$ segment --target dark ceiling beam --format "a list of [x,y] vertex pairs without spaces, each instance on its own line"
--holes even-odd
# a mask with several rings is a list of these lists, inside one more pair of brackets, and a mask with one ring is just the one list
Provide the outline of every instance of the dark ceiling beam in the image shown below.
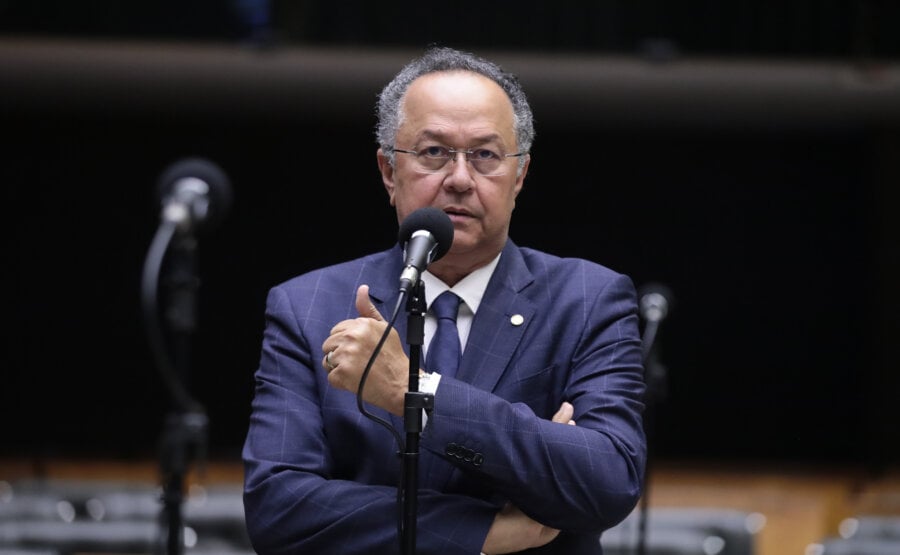
[[[0,110],[8,114],[88,114],[108,117],[161,114],[176,117],[256,119],[278,121],[357,121],[373,118],[375,96],[388,79],[418,51],[406,49],[301,46],[254,48],[236,44],[79,40],[0,37]],[[525,86],[541,126],[594,126],[601,125],[730,127],[741,126],[900,126],[900,64],[883,62],[861,65],[838,61],[809,61],[776,59],[680,58],[657,60],[597,54],[542,54],[508,51],[481,52],[518,75]]]

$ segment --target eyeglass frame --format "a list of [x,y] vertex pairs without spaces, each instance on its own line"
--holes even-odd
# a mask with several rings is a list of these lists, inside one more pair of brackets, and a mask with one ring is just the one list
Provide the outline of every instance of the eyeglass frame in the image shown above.
[[[451,147],[441,147],[447,149],[450,155],[445,163],[437,170],[432,172],[428,172],[429,175],[439,174],[443,172],[449,162],[455,163],[459,154],[464,154],[467,163],[472,163],[469,156],[475,153],[475,149],[455,149]],[[391,152],[399,152],[413,155],[417,158],[422,155],[419,151],[403,149],[399,149],[395,147],[391,146]],[[520,157],[529,153],[525,151],[513,153],[500,155],[504,158]],[[495,177],[505,175],[505,173],[497,174],[484,174],[478,171],[473,164],[471,165],[477,174],[486,177]]]

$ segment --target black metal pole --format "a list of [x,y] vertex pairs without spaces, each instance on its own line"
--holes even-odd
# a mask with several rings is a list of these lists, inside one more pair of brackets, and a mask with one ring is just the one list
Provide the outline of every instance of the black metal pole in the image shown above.
[[423,428],[423,410],[430,411],[433,405],[433,396],[418,391],[419,367],[422,346],[424,342],[424,318],[426,307],[424,292],[424,283],[420,282],[411,289],[407,302],[408,318],[407,339],[409,346],[409,378],[408,391],[405,396],[404,417],[406,440],[403,454],[404,482],[403,499],[403,526],[401,532],[401,546],[403,555],[414,555],[416,550],[417,499],[418,489],[419,438]]
[[659,361],[658,350],[655,340],[660,320],[647,320],[643,338],[644,346],[644,373],[646,386],[645,395],[645,408],[643,420],[647,445],[647,461],[645,467],[642,496],[640,502],[636,551],[636,555],[646,555],[646,541],[648,529],[650,488],[650,477],[655,457],[655,432],[656,405],[665,395],[667,368]]
[[182,555],[184,551],[184,527],[182,510],[186,478],[192,461],[205,451],[206,441],[207,418],[202,408],[186,394],[191,362],[191,340],[196,327],[196,293],[199,283],[195,270],[196,239],[190,234],[177,234],[175,238],[168,266],[170,270],[164,283],[167,293],[163,312],[171,337],[171,354],[175,380],[184,394],[175,400],[173,411],[167,416],[160,448],[160,463],[163,491],[162,495],[163,509],[161,520],[166,536],[166,554],[171,555]]

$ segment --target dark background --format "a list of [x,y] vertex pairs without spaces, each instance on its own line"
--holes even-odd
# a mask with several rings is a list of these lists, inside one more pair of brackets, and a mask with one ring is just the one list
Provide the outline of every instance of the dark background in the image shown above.
[[235,202],[222,224],[199,239],[199,314],[188,388],[208,409],[211,455],[236,459],[246,428],[267,288],[297,273],[392,245],[397,229],[375,165],[374,96],[402,64],[432,42],[474,50],[519,73],[532,101],[538,129],[530,172],[510,232],[519,245],[593,259],[631,276],[639,287],[660,282],[672,290],[673,306],[658,335],[657,352],[667,374],[652,412],[655,453],[662,458],[864,465],[876,469],[899,461],[896,344],[897,206],[900,151],[900,7],[894,2],[791,1],[763,7],[754,2],[511,2],[387,6],[368,2],[0,1],[0,185],[3,191],[6,280],[0,454],[33,457],[154,455],[170,401],[148,349],[139,297],[142,268],[160,217],[154,182],[166,166],[185,156],[204,156],[220,164],[232,182]]

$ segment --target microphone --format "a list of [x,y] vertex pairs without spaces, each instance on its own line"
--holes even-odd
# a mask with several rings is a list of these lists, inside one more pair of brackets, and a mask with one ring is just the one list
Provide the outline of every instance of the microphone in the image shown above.
[[672,294],[669,288],[661,284],[655,283],[651,283],[641,288],[639,300],[639,309],[640,315],[646,322],[659,323],[667,316],[670,309]]
[[449,217],[441,210],[434,207],[425,207],[412,212],[400,225],[398,236],[399,242],[404,245],[405,260],[404,269],[400,277],[400,292],[406,292],[412,286],[416,285],[421,274],[429,264],[439,259],[446,254],[452,244],[454,232],[453,225]]
[[221,221],[231,205],[232,195],[229,179],[221,168],[212,162],[202,158],[193,157],[182,159],[172,164],[163,171],[158,179],[157,190],[162,206],[162,219],[175,225],[181,232],[188,233],[194,230],[205,231],[213,227]]
[[669,313],[672,303],[672,292],[667,286],[657,283],[650,283],[640,288],[638,292],[639,298],[639,316],[646,322],[642,338],[643,358],[645,363],[651,355],[659,326]]

